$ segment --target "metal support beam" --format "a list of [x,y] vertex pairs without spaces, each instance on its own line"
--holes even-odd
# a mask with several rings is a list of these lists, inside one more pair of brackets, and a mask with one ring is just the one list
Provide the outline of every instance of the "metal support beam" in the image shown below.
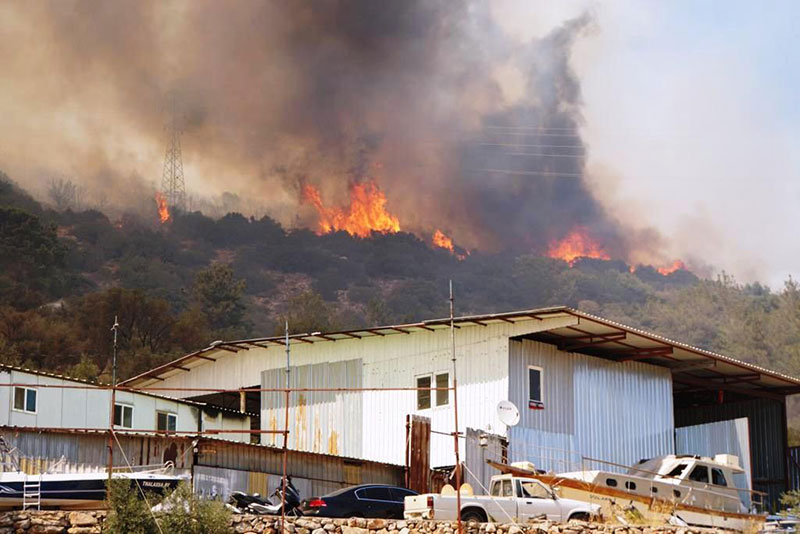
[[615,351],[615,355],[622,356],[616,360],[622,362],[651,358],[652,357],[667,356],[673,353],[673,347],[658,347],[660,348],[642,349],[636,349],[628,351]]
[[589,347],[600,344],[624,340],[627,335],[624,331],[619,333],[603,334],[593,334],[570,337],[568,337],[558,343],[559,350],[570,352],[580,349]]
[[713,391],[723,390],[750,396],[772,399],[773,400],[784,401],[784,395],[779,394],[760,388],[746,388],[712,382],[704,378],[703,379],[685,375],[677,375],[673,377],[673,381],[678,383],[690,385]]

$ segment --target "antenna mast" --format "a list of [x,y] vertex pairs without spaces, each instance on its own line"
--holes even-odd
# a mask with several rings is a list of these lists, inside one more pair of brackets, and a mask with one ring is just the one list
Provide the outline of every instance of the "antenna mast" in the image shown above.
[[186,193],[182,161],[180,137],[182,132],[182,126],[178,111],[177,94],[173,91],[168,94],[169,120],[166,126],[168,133],[168,139],[162,176],[161,190],[166,199],[168,206],[177,208],[182,211],[186,211]]

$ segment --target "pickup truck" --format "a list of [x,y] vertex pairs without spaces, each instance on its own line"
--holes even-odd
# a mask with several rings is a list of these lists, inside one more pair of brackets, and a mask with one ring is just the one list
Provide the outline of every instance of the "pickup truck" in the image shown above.
[[[466,522],[514,522],[525,523],[532,519],[544,517],[549,520],[562,522],[572,519],[588,520],[600,516],[600,506],[576,500],[559,497],[552,488],[535,479],[519,477],[508,474],[492,476],[489,496],[466,495],[462,489],[461,502],[461,519]],[[453,491],[451,494],[425,494],[404,497],[404,519],[456,520],[457,497]]]

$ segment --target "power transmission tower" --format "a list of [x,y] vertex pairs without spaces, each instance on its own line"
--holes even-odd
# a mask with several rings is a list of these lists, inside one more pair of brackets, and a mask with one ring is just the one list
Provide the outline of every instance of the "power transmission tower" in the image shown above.
[[177,208],[183,212],[186,208],[186,194],[181,152],[180,136],[183,130],[177,108],[176,96],[174,92],[169,95],[170,118],[166,128],[168,132],[168,139],[162,176],[161,192],[166,198],[168,206]]

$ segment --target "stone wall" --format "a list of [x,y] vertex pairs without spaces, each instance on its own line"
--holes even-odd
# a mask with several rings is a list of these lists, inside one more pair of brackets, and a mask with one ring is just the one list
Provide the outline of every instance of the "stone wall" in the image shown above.
[[[305,517],[296,519],[287,519],[286,534],[455,534],[457,527],[456,522],[432,521],[411,521],[372,519],[330,519]],[[72,512],[60,511],[16,511],[0,513],[0,534],[100,534],[107,514],[102,511]],[[574,521],[563,523],[542,521],[523,525],[486,523],[475,527],[464,525],[466,534],[707,534],[724,532],[720,530],[663,526],[657,527],[639,527]],[[232,517],[232,532],[236,534],[280,534],[280,518],[272,516],[236,515]]]

